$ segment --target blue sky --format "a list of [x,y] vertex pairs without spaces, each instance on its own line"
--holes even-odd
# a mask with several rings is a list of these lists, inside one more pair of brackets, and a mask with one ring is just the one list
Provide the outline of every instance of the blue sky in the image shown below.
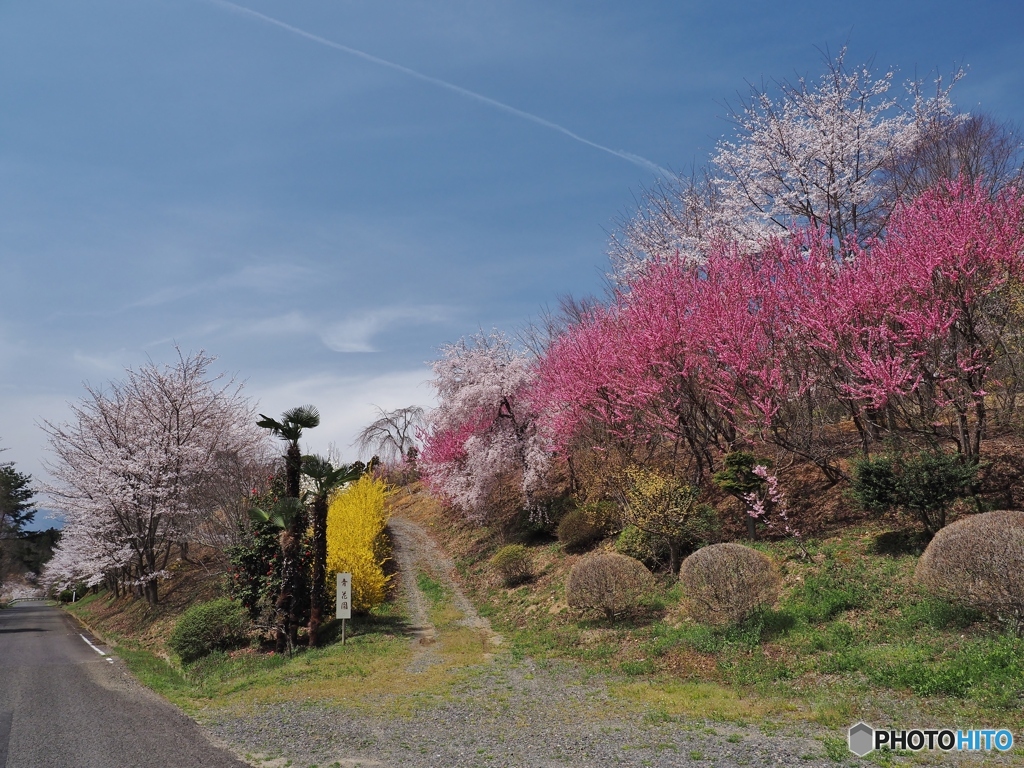
[[[0,3],[0,258],[4,288],[0,311],[0,433],[5,459],[42,478],[46,442],[36,423],[63,420],[85,381],[99,385],[148,360],[170,361],[174,345],[217,355],[219,369],[237,375],[268,415],[308,401],[322,409],[324,425],[309,434],[308,448],[323,452],[332,441],[345,453],[356,431],[372,418],[372,404],[387,408],[430,402],[427,365],[439,346],[481,328],[515,330],[563,295],[601,292],[609,231],[656,175],[650,166],[572,138],[555,125],[601,147],[680,171],[702,161],[729,127],[724,105],[752,82],[821,73],[823,51],[849,45],[848,61],[898,69],[899,80],[965,65],[969,74],[953,91],[958,107],[1024,121],[1024,11],[1017,2],[859,2],[541,2],[250,0],[244,7],[365,56],[327,45],[213,0],[35,0]],[[457,90],[461,88],[540,119],[532,120]],[[457,87],[443,87],[373,58]]]

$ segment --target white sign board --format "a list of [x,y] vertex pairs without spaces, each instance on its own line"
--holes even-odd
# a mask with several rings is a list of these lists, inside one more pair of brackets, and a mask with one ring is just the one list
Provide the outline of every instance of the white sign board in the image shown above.
[[351,573],[337,573],[337,596],[336,619],[351,619]]

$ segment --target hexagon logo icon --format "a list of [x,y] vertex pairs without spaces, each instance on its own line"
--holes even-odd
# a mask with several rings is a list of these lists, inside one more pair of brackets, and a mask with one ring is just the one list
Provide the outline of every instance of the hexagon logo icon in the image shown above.
[[850,727],[848,733],[848,746],[851,752],[860,757],[862,757],[874,750],[873,737],[874,731],[873,727],[862,721]]

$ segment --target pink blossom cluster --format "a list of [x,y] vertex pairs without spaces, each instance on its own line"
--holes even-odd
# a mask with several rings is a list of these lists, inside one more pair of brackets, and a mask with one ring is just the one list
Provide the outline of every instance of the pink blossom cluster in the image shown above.
[[1012,191],[993,197],[983,187],[960,181],[945,183],[894,211],[885,234],[861,246],[851,239],[847,257],[837,258],[827,233],[820,229],[803,230],[755,249],[719,240],[701,265],[682,257],[653,263],[617,289],[607,306],[599,307],[557,339],[537,365],[538,377],[530,398],[554,450],[562,450],[596,422],[611,434],[632,442],[666,440],[708,453],[708,445],[729,443],[739,434],[764,435],[784,406],[812,393],[827,393],[856,419],[890,408],[893,418],[923,417],[932,426],[941,408],[962,416],[951,436],[967,454],[976,451],[985,417],[985,394],[998,383],[990,375],[1003,345],[1005,286],[1024,272],[1024,219],[1021,196]]
[[776,528],[789,535],[799,539],[800,533],[791,526],[788,515],[788,505],[785,493],[780,486],[777,475],[770,473],[765,465],[758,464],[752,470],[753,474],[765,481],[763,490],[750,492],[743,497],[748,506],[747,514],[771,528]]
[[[607,303],[589,308],[535,360],[515,350],[504,335],[478,336],[447,348],[434,367],[439,406],[429,417],[420,465],[427,484],[471,519],[487,518],[487,500],[501,478],[518,477],[525,505],[545,482],[552,454],[566,454],[582,442],[600,448],[593,435],[635,446],[668,445],[689,455],[698,480],[714,468],[715,457],[743,438],[769,440],[790,451],[783,426],[797,406],[812,414],[823,403],[851,417],[863,440],[877,439],[880,426],[925,430],[954,441],[965,455],[977,455],[987,416],[986,395],[1005,385],[996,374],[1013,335],[1011,287],[1024,277],[1024,202],[1014,190],[992,196],[982,185],[949,181],[894,209],[883,237],[849,240],[838,257],[832,233],[822,227],[799,230],[763,242],[716,240],[702,262],[684,256],[654,260],[618,284]],[[760,516],[767,501],[783,526],[788,526],[776,478],[765,476],[769,494],[750,506]]]

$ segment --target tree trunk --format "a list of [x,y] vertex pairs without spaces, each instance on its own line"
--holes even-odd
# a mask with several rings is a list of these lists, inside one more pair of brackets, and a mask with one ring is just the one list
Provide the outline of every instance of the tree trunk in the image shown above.
[[313,530],[313,556],[310,597],[310,619],[308,627],[309,647],[317,647],[319,643],[319,628],[321,624],[325,605],[327,544],[326,536],[327,516],[328,509],[326,496],[318,496],[314,502],[312,526]]
[[675,540],[670,537],[666,537],[669,550],[669,574],[678,574],[679,569],[679,565],[678,545]]
[[293,498],[300,498],[300,483],[302,464],[301,452],[297,443],[289,446],[286,453],[286,495]]
[[281,532],[279,539],[283,558],[281,577],[281,591],[275,605],[277,616],[276,647],[278,653],[283,653],[291,648],[293,637],[292,627],[294,612],[294,583],[296,567],[297,541],[289,529]]
[[[296,583],[300,565],[302,536],[305,526],[305,515],[297,513],[293,517],[289,526],[281,535],[280,541],[283,558],[281,591],[276,606],[278,616],[277,647],[278,652],[290,651],[297,639],[298,623],[296,593]],[[297,441],[289,445],[286,454],[286,496],[297,499],[300,497],[300,486],[302,459]]]

